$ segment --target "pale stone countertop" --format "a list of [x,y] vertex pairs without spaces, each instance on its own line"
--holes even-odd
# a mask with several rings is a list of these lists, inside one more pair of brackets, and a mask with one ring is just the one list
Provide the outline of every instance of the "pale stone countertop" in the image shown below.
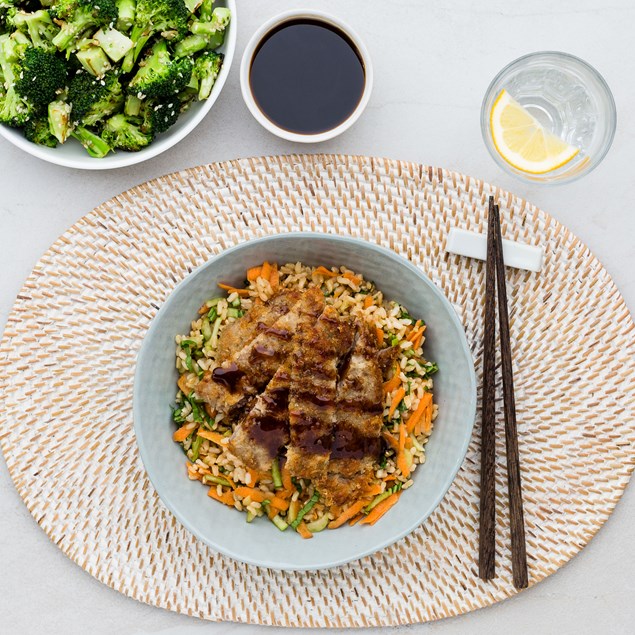
[[[83,172],[53,166],[27,155],[0,139],[0,227],[3,245],[0,256],[0,325],[4,324],[14,298],[38,258],[61,233],[96,205],[130,187],[154,177],[197,164],[249,156],[311,151],[379,155],[446,167],[495,183],[533,202],[565,224],[587,244],[611,273],[632,311],[635,306],[635,180],[633,176],[635,154],[635,83],[633,37],[635,5],[631,0],[527,0],[513,3],[508,0],[366,1],[306,0],[301,4],[335,13],[353,26],[365,40],[374,62],[375,86],[369,107],[359,122],[340,138],[313,148],[290,144],[268,134],[252,118],[241,100],[238,77],[239,57],[249,37],[266,18],[301,3],[284,0],[271,1],[240,0],[237,57],[220,99],[198,129],[169,152],[143,164],[109,172]],[[524,184],[503,173],[490,158],[480,137],[479,112],[482,96],[494,74],[512,59],[535,50],[564,50],[586,59],[602,73],[613,90],[618,110],[618,129],[612,151],[594,172],[575,184],[548,188]],[[4,461],[0,461],[0,632],[61,634],[226,633],[245,635],[257,627],[208,623],[137,603],[100,584],[64,556],[37,526],[11,484]],[[409,628],[411,633],[565,634],[635,633],[635,492],[632,485],[605,526],[582,553],[555,575],[509,601],[457,618]]]

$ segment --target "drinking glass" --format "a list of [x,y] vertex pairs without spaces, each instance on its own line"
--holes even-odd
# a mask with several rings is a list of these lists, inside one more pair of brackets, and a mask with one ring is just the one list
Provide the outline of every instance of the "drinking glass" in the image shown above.
[[[616,109],[612,93],[602,76],[586,62],[570,54],[549,51],[532,53],[519,58],[502,69],[490,84],[483,101],[481,112],[481,125],[484,141],[491,155],[500,167],[526,181],[542,183],[561,183],[577,179],[588,173],[600,163],[610,148],[616,130]],[[492,137],[490,118],[492,107],[503,89],[525,108],[547,130],[580,150],[570,161],[549,172],[534,175],[510,164],[498,151]]]

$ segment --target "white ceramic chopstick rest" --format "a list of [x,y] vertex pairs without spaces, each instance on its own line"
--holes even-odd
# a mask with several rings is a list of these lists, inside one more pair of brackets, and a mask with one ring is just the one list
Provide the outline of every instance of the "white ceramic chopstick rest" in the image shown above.
[[[447,238],[446,251],[459,255],[474,258],[485,261],[487,252],[487,235],[452,227]],[[543,248],[503,239],[503,258],[506,266],[536,272],[541,271],[543,260]]]

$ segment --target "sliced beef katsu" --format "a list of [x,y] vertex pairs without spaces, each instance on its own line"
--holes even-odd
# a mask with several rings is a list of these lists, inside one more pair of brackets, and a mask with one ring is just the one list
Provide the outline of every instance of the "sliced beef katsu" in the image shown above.
[[256,399],[254,405],[251,409],[237,425],[229,441],[229,448],[231,452],[245,463],[249,467],[260,472],[267,472],[271,470],[272,462],[282,447],[289,443],[289,425],[288,406],[290,369],[287,364],[282,364],[279,368],[265,389]]
[[373,328],[363,321],[357,320],[355,341],[346,365],[341,369],[336,394],[333,437],[326,474],[315,484],[328,503],[341,504],[357,500],[373,480],[374,467],[380,455],[383,401],[382,374],[378,360],[377,340]]
[[[255,322],[257,335],[211,372],[207,372],[196,388],[197,395],[218,412],[228,413],[243,405],[247,397],[255,394],[265,387],[272,378],[280,365],[289,355],[293,346],[293,337],[296,332],[314,323],[324,308],[324,298],[320,289],[314,288],[298,295],[296,301],[276,320],[269,324],[260,320]],[[230,337],[235,340],[235,333],[230,330]]]
[[287,314],[300,298],[302,291],[283,289],[275,294],[266,302],[256,301],[250,310],[241,318],[227,325],[223,330],[218,345],[218,351],[216,360],[218,365],[233,359],[240,349],[247,345],[261,333],[263,329],[271,326],[281,317]]
[[314,325],[298,332],[292,358],[289,400],[290,441],[287,450],[287,469],[296,477],[312,479],[316,482],[326,478],[336,416],[336,406],[338,367],[352,346],[354,331],[352,321],[340,317],[332,307],[327,307]]

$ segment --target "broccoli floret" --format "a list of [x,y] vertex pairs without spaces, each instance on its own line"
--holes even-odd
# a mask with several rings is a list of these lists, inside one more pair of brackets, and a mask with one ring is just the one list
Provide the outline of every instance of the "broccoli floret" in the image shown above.
[[200,51],[208,48],[208,40],[205,36],[192,34],[177,43],[174,50],[175,57],[179,58],[191,56]]
[[132,94],[141,94],[150,98],[168,99],[182,90],[190,80],[194,64],[190,58],[172,59],[165,40],[160,39],[153,47],[149,56],[142,61],[138,71],[128,84],[128,91]]
[[116,25],[118,30],[126,32],[133,26],[136,12],[136,0],[116,0],[116,4],[118,11],[118,17]]
[[60,29],[52,20],[49,11],[45,10],[39,10],[32,13],[17,12],[13,19],[13,23],[17,29],[26,34],[30,37],[33,46],[50,50],[55,50],[52,40],[58,33]]
[[181,111],[180,109],[181,105],[177,95],[166,102],[155,102],[146,100],[143,104],[141,130],[146,133],[154,135],[167,131],[178,119]]
[[117,18],[117,8],[114,0],[60,0],[55,6],[55,13],[57,18],[63,21],[60,32],[53,38],[52,43],[60,50],[68,50],[90,28],[106,27],[116,22]]
[[3,40],[2,47],[3,45],[3,52],[7,62],[14,63],[18,61],[24,54],[26,50],[32,46],[31,41],[25,34],[19,31],[14,31],[9,37],[8,39]]
[[24,128],[24,132],[26,139],[36,144],[54,148],[58,145],[58,141],[55,136],[52,135],[49,126],[49,122],[47,117],[34,117],[27,122]]
[[217,78],[221,68],[224,55],[210,51],[205,51],[196,59],[194,71],[199,80],[199,91],[198,98],[203,101],[209,97],[213,86]]
[[24,126],[33,113],[33,105],[16,92],[15,85],[15,81],[18,76],[19,68],[16,64],[12,63],[7,59],[6,52],[9,47],[10,37],[7,33],[0,36],[0,69],[3,81],[0,85],[0,123],[15,127],[19,127]]
[[100,78],[104,76],[106,72],[110,70],[112,66],[106,54],[102,48],[93,44],[82,40],[80,43],[80,50],[77,50],[76,57],[84,69],[94,76]]
[[88,126],[92,126],[105,119],[121,109],[124,101],[124,94],[116,73],[108,73],[100,80],[87,73],[82,72],[74,76],[70,83],[68,93],[68,100],[72,105],[72,121]]
[[83,127],[79,126],[70,134],[75,138],[84,146],[90,156],[94,158],[103,158],[111,151],[111,147],[98,135]]
[[45,110],[48,104],[57,98],[58,93],[67,85],[67,70],[64,62],[51,52],[40,48],[28,48],[25,52],[23,57],[18,64],[17,80],[15,84],[16,92],[27,100],[31,102],[36,110],[41,111]]
[[33,113],[32,106],[17,93],[14,86],[10,86],[7,90],[0,93],[0,123],[13,127],[23,127],[29,120]]
[[61,143],[65,143],[72,129],[72,125],[70,119],[71,105],[61,99],[48,104],[48,117],[49,129],[52,135]]
[[147,146],[151,143],[153,136],[151,132],[145,134],[141,129],[142,121],[137,118],[131,118],[127,117],[123,114],[117,114],[109,119],[105,124],[102,134],[102,139],[113,148],[118,148],[127,151],[135,152],[140,150]]
[[200,14],[201,16],[199,20],[194,20],[189,28],[193,33],[208,36],[208,37],[224,31],[230,22],[231,16],[229,9],[222,7],[217,7],[208,18],[205,13]]
[[134,44],[128,37],[121,32],[115,29],[101,29],[93,35],[93,38],[105,52],[112,61],[117,62],[123,58],[127,52],[133,48]]
[[130,37],[135,44],[135,48],[127,54],[122,65],[123,72],[130,72],[144,47],[152,36],[159,33],[165,38],[177,41],[183,38],[187,33],[190,14],[183,0],[138,0],[136,7],[135,22],[131,32]]

